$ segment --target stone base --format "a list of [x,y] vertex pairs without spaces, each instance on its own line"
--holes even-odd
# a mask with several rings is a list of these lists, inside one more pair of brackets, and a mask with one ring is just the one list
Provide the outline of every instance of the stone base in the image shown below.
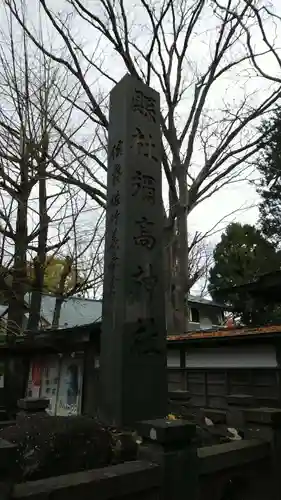
[[20,399],[19,399],[17,403],[19,409],[29,413],[45,412],[49,405],[49,399],[43,398],[33,398],[28,397]]

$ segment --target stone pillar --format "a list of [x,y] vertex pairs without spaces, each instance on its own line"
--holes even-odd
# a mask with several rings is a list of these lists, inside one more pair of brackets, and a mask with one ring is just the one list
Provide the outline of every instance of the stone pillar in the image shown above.
[[228,411],[226,417],[226,422],[229,427],[237,428],[241,430],[244,429],[245,424],[244,415],[244,410],[248,408],[252,408],[256,406],[256,402],[253,396],[244,394],[233,394],[227,396],[228,407]]
[[159,464],[162,470],[162,491],[160,496],[161,500],[178,500],[185,497],[189,500],[197,500],[199,491],[198,475],[199,477],[199,464],[196,447],[192,442],[195,436],[196,428],[194,424],[181,420],[169,421],[165,419],[158,419],[158,420],[142,422],[137,425],[137,429],[143,440],[143,444],[141,447],[140,458],[147,459]]
[[5,406],[7,413],[9,419],[14,418],[17,412],[17,402],[19,398],[24,397],[28,375],[28,359],[24,356],[16,356],[11,352],[8,357],[5,363],[4,388]]
[[137,421],[167,416],[166,347],[165,290],[163,253],[164,247],[161,163],[160,104],[159,94],[131,76],[127,75],[112,90],[110,98],[110,116],[108,150],[107,205],[104,268],[103,306],[100,367],[101,373],[101,391],[100,416],[105,423],[117,426],[130,426]]

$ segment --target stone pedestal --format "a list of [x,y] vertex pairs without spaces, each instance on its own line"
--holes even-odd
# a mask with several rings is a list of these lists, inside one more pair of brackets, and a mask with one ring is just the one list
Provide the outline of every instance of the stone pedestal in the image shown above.
[[256,406],[256,402],[253,396],[245,394],[233,394],[228,396],[227,397],[228,407],[228,411],[226,417],[226,422],[229,427],[237,428],[241,430],[244,429],[245,424],[244,413],[245,408],[252,408]]
[[25,398],[19,399],[17,404],[20,411],[22,415],[39,414],[46,414],[46,409],[48,408],[49,404],[49,399],[45,398],[39,398],[27,397]]
[[189,391],[177,390],[179,391],[169,391],[168,393],[169,409],[169,413],[174,413],[183,417],[184,418],[188,418],[187,415],[190,404],[189,405],[190,399],[190,395]]
[[163,486],[161,496],[161,500],[178,500],[185,497],[189,500],[197,500],[199,492],[198,485],[199,465],[196,446],[193,443],[196,431],[195,425],[182,420],[167,421],[165,418],[137,423],[137,428],[138,432],[143,439],[140,458],[148,459],[161,465],[163,475],[162,480]]

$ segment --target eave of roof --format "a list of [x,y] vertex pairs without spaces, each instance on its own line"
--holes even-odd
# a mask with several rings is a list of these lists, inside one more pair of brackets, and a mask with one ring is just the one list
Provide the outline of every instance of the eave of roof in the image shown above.
[[224,304],[208,299],[197,296],[190,294],[188,297],[188,303],[191,304],[203,305],[207,306],[216,307],[222,309],[229,309],[229,307]]
[[[230,340],[243,341],[259,339],[265,340],[270,338],[277,339],[279,335],[281,341],[281,324],[277,325],[271,325],[254,328],[225,328],[201,331],[193,331],[182,334],[171,334],[167,336],[167,340],[170,345],[181,343],[205,342],[226,341]],[[100,334],[101,325],[100,321],[90,324],[76,327],[61,329],[48,329],[38,331],[31,340],[34,344],[41,343],[45,339],[51,341],[62,341],[64,337],[70,342],[76,337],[83,337],[83,334],[88,335],[88,341],[92,335]],[[16,339],[16,345],[26,343],[30,343],[27,336],[25,335]],[[0,346],[3,348],[5,344],[2,339]],[[86,337],[80,341],[85,342]]]
[[180,342],[193,340],[216,339],[220,338],[223,339],[231,338],[244,339],[250,337],[260,337],[261,335],[276,334],[281,334],[281,325],[269,325],[271,326],[266,326],[254,328],[228,328],[216,330],[202,331],[198,331],[190,332],[183,334],[179,334],[167,335],[168,342],[173,342],[180,341]]

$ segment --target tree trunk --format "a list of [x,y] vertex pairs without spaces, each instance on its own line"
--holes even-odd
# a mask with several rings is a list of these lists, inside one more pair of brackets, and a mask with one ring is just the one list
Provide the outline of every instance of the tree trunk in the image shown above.
[[170,334],[174,332],[174,312],[172,296],[173,291],[172,284],[173,283],[172,276],[172,257],[171,244],[169,240],[165,246],[164,254],[165,276],[165,290],[166,320],[167,330]]
[[[25,305],[25,294],[27,290],[27,250],[28,240],[27,236],[28,232],[27,221],[28,205],[28,201],[32,184],[29,181],[29,153],[25,149],[25,131],[23,127],[22,131],[21,144],[22,146],[20,166],[20,178],[16,196],[18,204],[17,207],[17,213],[16,226],[14,238],[14,260],[12,274],[12,285],[11,296],[8,306],[7,337],[8,342],[14,342],[17,335],[23,333],[23,323],[26,306]],[[28,372],[28,360],[22,357],[9,357],[6,364],[5,393],[6,405],[9,413],[14,414],[17,408],[17,400],[23,396]]]
[[14,243],[14,264],[12,274],[12,291],[10,301],[9,299],[8,313],[7,336],[8,340],[11,340],[22,331],[25,309],[25,296],[27,281],[27,263],[26,259],[27,245],[27,210],[28,194],[24,192],[24,184],[21,184],[21,193],[18,198],[18,203],[16,227],[16,231]]
[[27,328],[28,331],[33,331],[39,328],[41,316],[41,310],[42,294],[44,287],[44,282],[46,259],[46,250],[48,234],[47,196],[46,187],[46,163],[48,147],[48,137],[46,133],[43,137],[43,150],[41,158],[38,165],[39,181],[39,225],[38,248],[37,256],[34,260],[34,278],[32,284],[31,300],[30,304],[29,317]]
[[[177,278],[178,264],[178,241],[176,219],[175,215],[177,214],[178,205],[173,194],[169,189],[169,202],[170,210],[168,224],[169,222],[170,227],[168,231],[166,231],[165,248],[166,283],[166,309],[167,327],[168,333],[178,333],[180,326],[178,319],[177,308],[178,299],[177,298],[177,286],[178,282]],[[171,173],[175,187],[176,185],[176,162],[174,160]]]
[[64,299],[64,294],[66,281],[72,270],[72,266],[73,262],[71,258],[68,255],[65,259],[65,262],[64,267],[62,271],[58,288],[56,300],[52,323],[52,327],[57,328],[59,327],[59,320],[62,306]]
[[188,192],[185,171],[181,169],[179,180],[179,198],[180,208],[177,220],[177,228],[178,244],[177,248],[178,252],[177,283],[177,291],[176,295],[177,301],[177,311],[179,327],[179,333],[182,333],[188,330],[188,307],[187,303],[188,299],[188,243],[187,220],[188,206]]
[[59,327],[59,322],[61,311],[62,305],[65,297],[61,296],[60,297],[56,297],[55,307],[53,315],[52,326],[52,327],[57,328]]
[[[25,309],[25,295],[27,280],[26,252],[27,250],[27,202],[29,194],[25,188],[25,184],[23,182],[19,189],[16,229],[14,244],[14,264],[12,274],[12,288],[8,308],[7,337],[8,343],[14,342],[17,335],[23,332],[23,324]],[[28,370],[28,363],[21,357],[9,357],[6,362],[5,371],[5,384],[4,388],[5,394],[5,402],[9,416],[13,417],[17,409],[17,400],[22,397],[24,393]]]

